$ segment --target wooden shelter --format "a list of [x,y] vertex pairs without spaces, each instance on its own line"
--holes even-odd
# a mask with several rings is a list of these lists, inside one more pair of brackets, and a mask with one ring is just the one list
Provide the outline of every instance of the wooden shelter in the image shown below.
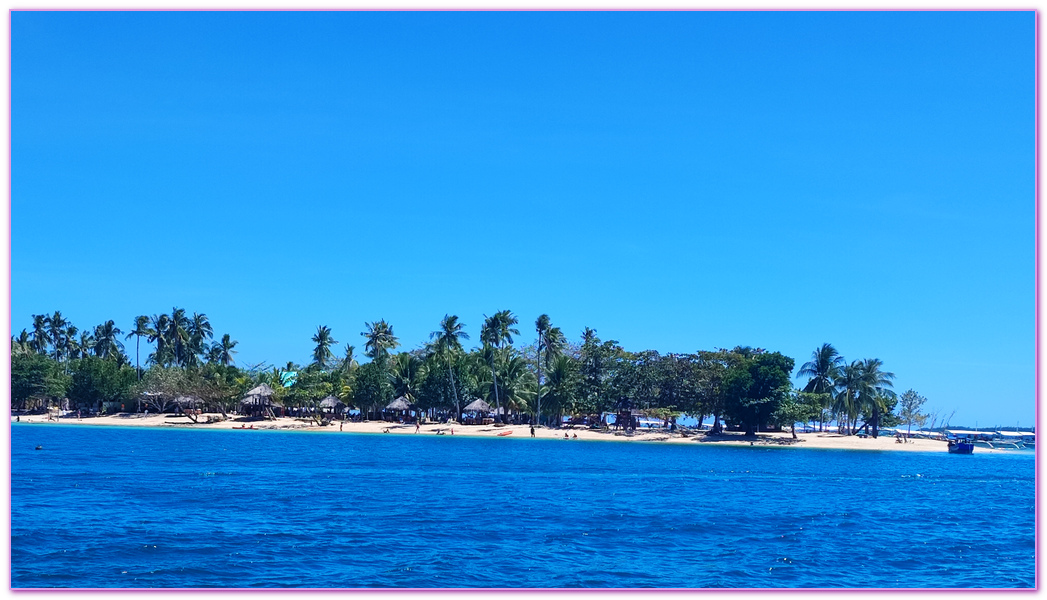
[[282,408],[281,404],[272,399],[275,393],[273,389],[266,384],[262,384],[247,392],[247,393],[241,401],[241,412],[251,416],[263,416],[271,418],[275,418],[276,416],[273,410],[273,406]]
[[493,409],[489,403],[481,399],[477,398],[463,408],[463,412],[473,412],[479,414],[474,418],[468,418],[464,419],[465,424],[486,424],[493,423],[493,419],[486,417],[485,415],[492,413]]
[[337,414],[344,411],[346,404],[333,395],[329,395],[321,400],[318,406],[322,411]]

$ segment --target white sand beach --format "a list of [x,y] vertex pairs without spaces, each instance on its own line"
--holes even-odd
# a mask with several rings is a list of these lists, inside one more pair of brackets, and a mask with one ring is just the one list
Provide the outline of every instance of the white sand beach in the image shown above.
[[[415,425],[379,421],[347,422],[335,421],[323,428],[308,420],[288,417],[253,421],[223,420],[220,414],[201,414],[198,424],[191,422],[188,417],[170,414],[153,415],[135,414],[119,414],[78,419],[74,416],[49,421],[47,415],[11,416],[12,422],[46,425],[169,427],[204,429],[292,430],[316,433],[357,433],[403,435],[444,435],[486,437],[504,437],[508,439],[530,438],[530,427],[526,425],[495,426],[491,425],[423,424],[416,430]],[[604,431],[581,428],[556,429],[538,426],[535,432],[535,438],[556,439],[571,441],[592,441],[691,444],[698,443],[728,446],[778,446],[783,447],[860,450],[946,452],[946,442],[924,439],[913,439],[906,443],[897,443],[894,437],[885,435],[875,439],[829,433],[798,433],[795,441],[789,432],[759,433],[755,439],[731,432],[712,437],[701,433],[689,436],[679,432],[671,434],[663,429],[641,429],[631,436],[615,430]],[[1007,452],[978,447],[977,453]]]

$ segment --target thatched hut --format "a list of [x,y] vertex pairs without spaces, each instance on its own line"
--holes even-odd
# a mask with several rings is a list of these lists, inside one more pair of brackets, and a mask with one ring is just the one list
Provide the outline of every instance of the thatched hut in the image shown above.
[[463,412],[471,412],[476,413],[476,417],[469,419],[470,418],[465,419],[465,424],[484,424],[485,415],[490,414],[493,410],[490,404],[481,399],[477,398],[463,408]]
[[[393,420],[396,420],[397,415],[406,418],[406,412],[412,409],[412,405],[405,396],[400,396],[391,402],[384,408],[383,412],[390,412],[395,414]],[[404,413],[401,416],[395,413]]]
[[246,415],[251,416],[262,416],[275,418],[273,407],[283,408],[283,405],[273,399],[275,393],[273,389],[266,384],[262,384],[247,392],[247,393],[241,401],[241,412]]
[[318,405],[321,411],[335,415],[344,412],[346,408],[346,404],[333,395],[329,395],[321,400]]

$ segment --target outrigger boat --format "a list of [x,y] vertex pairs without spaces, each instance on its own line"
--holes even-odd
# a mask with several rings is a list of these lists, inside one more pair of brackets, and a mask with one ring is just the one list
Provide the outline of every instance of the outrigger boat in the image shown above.
[[963,440],[950,440],[948,443],[948,452],[955,454],[973,454],[974,448],[974,444]]

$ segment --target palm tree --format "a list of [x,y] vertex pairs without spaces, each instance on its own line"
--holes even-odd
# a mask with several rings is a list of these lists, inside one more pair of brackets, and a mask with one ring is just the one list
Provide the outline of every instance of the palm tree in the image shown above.
[[224,334],[222,338],[219,342],[215,342],[212,347],[216,352],[216,361],[224,366],[229,366],[235,362],[232,356],[238,352],[232,349],[238,344],[238,341],[232,340],[229,334]]
[[117,327],[112,319],[105,323],[96,327],[94,333],[95,341],[94,351],[96,355],[102,358],[109,358],[123,351],[123,344],[117,340],[117,336],[123,332]]
[[76,352],[77,345],[76,336],[79,330],[76,326],[69,324],[66,328],[63,338],[64,339],[65,349],[64,349],[66,356],[72,358]]
[[518,354],[502,361],[501,368],[499,369],[500,377],[498,381],[501,388],[501,396],[504,403],[505,411],[503,418],[507,423],[510,409],[524,410],[531,405],[529,398],[533,375],[528,369],[525,359]]
[[578,371],[575,362],[568,356],[561,354],[554,358],[548,366],[548,385],[549,391],[547,396],[561,417],[565,411],[573,411],[576,395]]
[[367,340],[365,344],[365,349],[368,356],[375,360],[384,360],[388,355],[388,351],[394,349],[399,346],[398,338],[393,333],[392,327],[383,319],[379,321],[365,324],[367,331],[361,333]]
[[204,354],[208,347],[206,340],[213,339],[213,329],[206,314],[199,313],[195,313],[185,329],[188,335],[188,341],[186,355],[186,360],[187,364],[195,364],[199,356]]
[[78,354],[77,358],[86,358],[93,350],[96,343],[95,337],[90,333],[84,330],[80,335],[80,339],[77,345]]
[[885,401],[895,396],[892,382],[895,377],[894,373],[881,370],[883,365],[882,360],[873,358],[863,360],[861,364],[861,391],[860,402],[868,418],[867,425],[872,424],[872,434],[874,438],[878,437],[878,432],[880,415],[885,409]]
[[154,332],[150,329],[149,324],[150,318],[146,315],[140,315],[135,318],[134,325],[134,329],[124,338],[129,340],[132,336],[136,336],[136,371],[140,381],[142,372],[141,372],[139,359],[140,349],[140,341],[143,336],[151,336]]
[[412,405],[417,397],[418,388],[424,375],[424,364],[421,359],[406,352],[401,352],[394,357],[390,376],[390,380],[393,386],[395,395],[405,397]]
[[[831,344],[826,343],[812,352],[812,360],[803,364],[798,372],[798,376],[811,378],[803,389],[804,392],[827,395],[830,399],[834,389],[834,381],[839,376],[841,368],[845,360]],[[820,430],[823,423],[820,419]]]
[[461,339],[469,340],[469,336],[464,330],[464,324],[458,322],[458,315],[445,315],[440,324],[440,330],[430,333],[430,339],[434,341],[434,348],[437,354],[443,358],[448,370],[457,412],[457,418],[461,419],[461,409],[455,386],[452,368],[452,361],[462,350]]
[[173,361],[174,357],[173,350],[167,338],[166,338],[170,322],[168,315],[163,314],[152,316],[151,325],[148,335],[148,342],[152,343],[156,342],[156,349],[151,358],[153,363],[163,366],[167,366]]
[[[499,387],[496,371],[495,361],[499,353],[493,350],[500,350],[505,343],[512,344],[512,335],[519,335],[520,331],[512,326],[518,324],[518,319],[508,310],[497,311],[492,317],[485,317],[485,321],[481,331],[481,338],[484,344],[493,348],[490,352],[484,350],[485,357],[489,359],[492,373],[493,386],[495,393],[496,407],[500,408]],[[503,422],[508,416],[508,408],[503,415]]]
[[171,349],[176,364],[183,366],[189,365],[188,354],[190,321],[186,314],[184,309],[174,308],[167,322],[167,328],[165,334],[165,339],[166,343]]
[[851,429],[850,420],[852,416],[856,418],[858,411],[858,399],[863,387],[863,366],[861,361],[855,361],[842,367],[833,382],[837,392],[832,410],[839,426],[841,414],[845,416],[846,430],[849,435]]
[[355,346],[347,344],[345,348],[345,356],[343,359],[341,367],[344,372],[351,373],[355,368],[359,366],[355,358]]
[[541,373],[542,361],[542,346],[548,331],[551,326],[551,322],[549,316],[543,313],[536,320],[535,324],[537,335],[537,354],[536,358],[537,368],[536,405],[535,418],[536,424],[540,424],[541,416],[542,377]]
[[50,336],[47,331],[47,315],[33,315],[33,328],[31,346],[35,351],[41,354],[45,354],[48,346],[50,345]]
[[66,346],[64,338],[65,336],[65,328],[69,325],[68,321],[63,318],[60,311],[56,311],[53,315],[45,319],[51,343],[53,344],[56,362],[60,362],[61,352]]
[[323,368],[327,362],[333,355],[329,346],[339,343],[331,336],[331,330],[326,326],[318,326],[317,333],[312,337],[312,341],[317,344],[314,350],[313,355],[314,363]]
[[34,351],[27,330],[23,329],[18,336],[12,336],[12,356],[26,356],[32,354]]
[[492,376],[492,384],[494,392],[496,404],[496,410],[500,410],[500,403],[498,391],[498,385],[495,364],[496,349],[500,339],[497,315],[489,317],[485,316],[485,321],[481,329],[480,337],[483,344],[481,352],[484,357],[489,364]]

